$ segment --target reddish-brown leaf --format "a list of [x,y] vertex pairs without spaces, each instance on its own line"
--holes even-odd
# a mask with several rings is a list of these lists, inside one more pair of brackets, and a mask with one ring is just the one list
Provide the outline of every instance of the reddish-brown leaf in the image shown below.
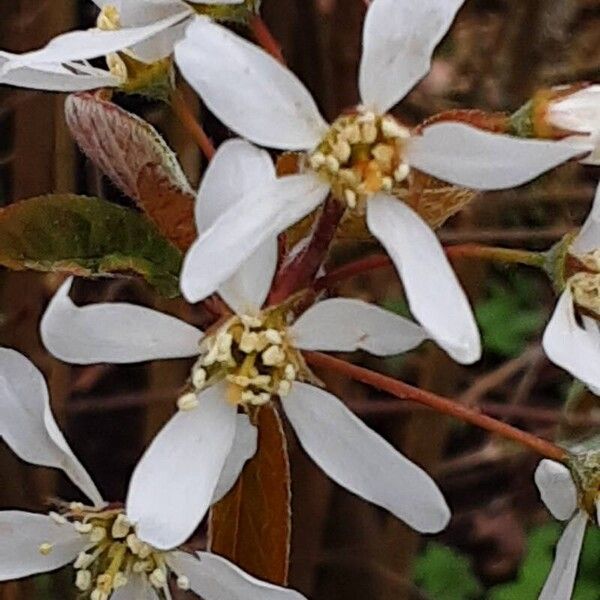
[[100,94],[87,92],[69,95],[65,103],[65,111],[66,121],[74,138],[82,150],[98,168],[110,178],[117,187],[136,201],[140,200],[137,187],[139,177],[142,170],[148,164],[156,165],[172,187],[190,195],[193,193],[175,155],[154,127],[139,117],[104,99]]
[[237,483],[227,496],[211,509],[209,543],[211,551],[227,558],[249,573],[264,580],[280,585],[287,583],[291,526],[290,513],[290,478],[286,439],[278,413],[274,406],[268,405],[259,409],[254,418],[259,432],[257,453],[246,465]]

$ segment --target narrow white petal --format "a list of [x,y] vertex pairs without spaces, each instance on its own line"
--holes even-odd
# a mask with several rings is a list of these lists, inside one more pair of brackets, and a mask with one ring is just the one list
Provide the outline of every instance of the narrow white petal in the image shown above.
[[422,135],[411,138],[408,148],[408,160],[412,166],[442,180],[464,187],[483,190],[505,189],[518,186],[534,179],[543,173],[582,153],[581,148],[566,141],[557,141],[524,139],[487,132],[464,124],[444,122],[431,125],[424,129]]
[[181,289],[184,296],[189,302],[196,302],[211,294],[233,275],[248,258],[264,243],[275,238],[278,234],[316,208],[325,199],[330,187],[312,174],[286,176],[248,194],[218,218],[207,231],[202,232],[185,257],[181,279]]
[[587,515],[581,511],[568,523],[557,545],[554,563],[540,595],[538,600],[570,600],[575,582],[577,569],[587,522]]
[[61,63],[95,58],[130,47],[177,23],[187,16],[189,12],[185,11],[148,25],[110,31],[104,31],[97,29],[92,29],[84,31],[72,31],[53,38],[44,48],[21,54],[13,60],[4,65],[4,69],[11,69],[19,67],[47,63]]
[[130,52],[139,60],[146,63],[156,62],[172,55],[174,50],[175,44],[182,40],[193,15],[188,15],[188,17],[173,25],[161,31],[149,38],[131,47]]
[[469,364],[479,359],[481,354],[480,336],[468,300],[457,279],[434,232],[411,208],[399,200],[380,194],[370,199],[367,205],[367,223],[370,231],[382,244],[390,256],[402,280],[411,312],[436,342],[455,360],[464,364]]
[[600,247],[600,184],[597,189],[593,204],[589,214],[581,229],[573,241],[569,250],[574,253],[583,254],[594,251]]
[[[57,524],[50,516],[18,511],[0,511],[0,581],[20,578],[35,574],[49,572],[72,562],[88,543],[88,539],[77,532],[71,524]],[[44,555],[39,550],[41,544],[49,544],[53,547],[50,552]]]
[[386,509],[418,531],[426,533],[438,532],[445,528],[450,518],[450,512],[442,494],[428,474],[397,451],[386,441],[369,428],[344,406],[342,402],[328,392],[307,384],[295,382],[289,395],[282,399],[283,408],[294,429],[303,448],[328,476],[342,486],[365,499]]
[[298,150],[311,149],[318,143],[327,130],[327,125],[321,116],[310,94],[294,74],[257,46],[205,18],[196,18],[187,31],[185,39],[175,46],[176,61],[184,76],[199,94],[212,112],[230,128],[242,136],[260,145],[281,149]]
[[198,552],[196,556],[181,552],[173,552],[168,555],[168,564],[175,573],[186,576],[190,580],[191,590],[206,600],[303,600],[304,596],[293,590],[284,588],[256,579],[225,559],[215,554],[204,552]]
[[236,417],[236,426],[235,437],[230,451],[227,457],[211,502],[213,504],[217,502],[225,496],[235,484],[247,460],[253,457],[256,452],[257,446],[257,431],[256,426],[252,425],[247,415],[239,413]]
[[160,600],[160,599],[154,587],[150,584],[146,575],[140,575],[130,574],[128,577],[128,583],[123,587],[118,589],[111,594],[110,600]]
[[229,279],[219,286],[218,292],[228,305],[238,314],[249,314],[258,311],[262,306],[267,298],[276,269],[278,258],[277,238],[273,236],[256,249],[253,253],[237,270]]
[[[276,181],[275,167],[268,153],[241,139],[234,139],[222,144],[210,163],[200,187],[195,207],[197,229],[200,234],[210,227],[222,214],[234,206],[246,195],[252,194],[255,190]],[[261,245],[219,289],[219,293],[234,311],[241,313],[259,309],[266,299],[277,264],[277,241],[274,237]],[[185,265],[181,278],[195,278],[193,260]]]
[[240,4],[244,2],[244,0],[188,0],[192,4],[218,5],[227,5]]
[[95,505],[101,505],[103,501],[89,474],[73,454],[58,427],[50,410],[48,391],[44,378],[38,369],[23,355],[13,350],[0,347],[0,436],[21,459],[33,464],[61,469]]
[[359,84],[362,102],[370,108],[382,113],[387,111],[407,94],[410,90],[429,70],[433,51],[449,28],[464,0],[372,0],[365,19],[363,34],[363,52],[359,76]]
[[[0,75],[0,84],[9,85],[32,89],[63,92],[72,92],[88,90],[103,87],[113,87],[120,85],[120,80],[107,71],[95,68],[88,73],[79,72],[74,66],[74,70],[70,70],[60,65],[37,65],[33,67],[21,67]],[[18,56],[0,52],[0,68],[11,59]]]
[[543,459],[539,464],[535,472],[534,478],[542,500],[548,509],[555,518],[559,520],[569,520],[577,508],[577,489],[568,468],[562,464],[548,459]]
[[557,101],[552,101],[549,106],[547,115],[549,120],[554,126],[570,131],[584,133],[600,132],[600,85],[596,84],[584,88]]
[[148,308],[125,303],[101,303],[80,307],[76,306],[68,296],[73,279],[69,278],[59,289],[49,304],[42,319],[40,329],[44,345],[52,354],[63,361],[75,364],[89,364],[102,362],[119,363],[132,363],[160,359],[189,357],[198,354],[198,344],[203,332],[176,318]]
[[427,335],[424,329],[411,321],[379,307],[356,299],[336,298],[319,302],[311,307],[298,319],[290,330],[294,338],[296,346],[304,350],[343,351],[350,352],[361,349],[380,356],[398,354],[416,347],[426,339]]
[[543,335],[543,349],[550,360],[589,386],[600,389],[600,332],[595,322],[589,323],[589,327],[583,327],[577,322],[573,298],[571,292],[568,288],[561,294],[554,312]]
[[113,6],[117,9],[121,26],[125,28],[137,27],[150,24],[189,9],[185,1],[181,0],[93,0],[96,5],[101,9],[107,6]]
[[198,407],[190,411],[179,411],[159,433],[148,448],[135,469],[131,480],[126,503],[126,512],[131,521],[136,524],[137,533],[142,540],[159,549],[170,549],[186,541],[204,517],[209,507],[234,439],[236,428],[236,407],[227,401],[225,384],[217,384],[200,393]]

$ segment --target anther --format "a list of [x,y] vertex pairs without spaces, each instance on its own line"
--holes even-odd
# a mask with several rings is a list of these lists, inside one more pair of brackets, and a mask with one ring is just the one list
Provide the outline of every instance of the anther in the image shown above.
[[98,543],[105,539],[106,535],[106,531],[105,528],[98,526],[92,528],[92,530],[90,534],[90,538],[91,542],[96,543]]
[[402,163],[394,170],[394,179],[399,183],[405,180],[408,176],[410,171],[410,166],[406,163]]
[[353,190],[349,189],[345,189],[344,192],[344,198],[349,208],[352,209],[356,208],[357,204],[357,195]]
[[75,583],[76,587],[81,591],[86,591],[90,589],[92,581],[92,573],[88,570],[79,570],[76,574],[76,578]]
[[262,360],[265,366],[276,366],[282,363],[285,359],[285,353],[279,346],[273,345],[268,348],[262,353]]
[[258,344],[259,338],[258,334],[255,332],[244,331],[242,334],[239,345],[241,351],[248,354],[256,350]]
[[201,367],[196,367],[198,368],[194,368],[192,376],[192,383],[194,387],[198,389],[203,387],[206,382],[207,377],[207,373],[205,369]]
[[46,542],[41,544],[40,543],[39,550],[40,554],[44,555],[42,556],[47,556],[53,551],[54,545],[50,543]]
[[166,576],[163,570],[157,568],[150,574],[149,579],[150,583],[156,588],[160,589],[163,588],[166,583]]
[[391,138],[408,139],[410,136],[410,131],[406,128],[399,124],[396,120],[391,117],[384,117],[381,122],[381,130],[383,134],[386,138]]
[[177,579],[177,587],[182,590],[186,591],[190,589],[190,581],[188,577],[184,575],[180,575]]
[[123,539],[127,537],[131,528],[131,523],[123,513],[118,515],[113,523],[111,531],[112,537],[116,539]]
[[265,332],[265,336],[266,340],[272,344],[281,344],[283,340],[281,335],[279,331],[276,330],[271,328],[272,329],[267,329]]
[[77,532],[82,534],[86,534],[91,532],[93,527],[91,523],[87,523],[76,521],[75,521],[73,525]]
[[198,407],[199,402],[195,393],[193,392],[189,392],[179,397],[177,401],[177,406],[180,411],[189,411],[193,410]]
[[325,164],[328,170],[332,173],[337,173],[339,170],[340,166],[339,162],[334,156],[330,155],[329,155],[325,157]]

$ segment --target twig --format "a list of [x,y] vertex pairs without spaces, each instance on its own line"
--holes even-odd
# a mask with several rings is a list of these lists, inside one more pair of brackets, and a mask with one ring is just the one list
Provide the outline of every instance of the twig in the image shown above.
[[213,144],[200,124],[190,110],[179,90],[175,89],[171,95],[171,106],[174,113],[188,132],[196,142],[205,156],[208,160],[212,159],[216,151]]
[[478,411],[461,405],[452,400],[418,388],[370,370],[322,353],[305,351],[304,355],[308,363],[313,366],[327,368],[342,374],[353,379],[387,392],[401,399],[417,402],[430,407],[440,413],[445,414],[507,438],[527,447],[541,455],[554,460],[561,461],[565,460],[567,454],[565,450],[546,440],[497,420]]
[[286,64],[279,44],[274,37],[266,24],[259,15],[254,15],[250,18],[249,27],[254,37],[261,47],[283,65]]

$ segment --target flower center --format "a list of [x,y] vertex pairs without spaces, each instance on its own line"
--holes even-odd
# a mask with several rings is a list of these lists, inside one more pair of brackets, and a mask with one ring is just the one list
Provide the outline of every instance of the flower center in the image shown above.
[[364,212],[364,201],[377,192],[384,192],[401,197],[405,196],[407,191],[406,181],[410,171],[409,165],[404,160],[405,146],[410,134],[409,130],[390,115],[379,116],[369,111],[363,111],[358,113],[339,117],[333,124],[325,137],[319,145],[307,158],[308,166],[328,180],[334,195],[347,204],[348,208]]
[[292,383],[305,368],[300,354],[293,348],[288,335],[284,317],[278,310],[253,316],[248,315],[232,317],[213,334],[205,337],[201,343],[201,353],[192,370],[191,383],[193,390],[180,397],[178,401],[179,408],[183,410],[195,408],[198,404],[197,393],[213,383],[224,380],[228,383],[228,398],[232,403],[247,405],[263,405],[270,401],[273,395],[285,396],[289,393]]
[[[166,598],[171,598],[168,583],[169,572],[165,559],[165,553],[158,551],[140,540],[135,533],[133,527],[121,508],[96,509],[73,502],[63,514],[53,512],[49,515],[58,523],[63,525],[69,523],[82,535],[89,539],[89,544],[77,557],[73,564],[75,571],[75,586],[91,600],[108,600],[113,592],[126,585],[132,575],[146,576],[150,584]],[[53,546],[46,542],[39,544],[39,552],[45,555],[52,553]],[[185,577],[179,577],[177,583],[180,588],[189,589],[189,583]]]

